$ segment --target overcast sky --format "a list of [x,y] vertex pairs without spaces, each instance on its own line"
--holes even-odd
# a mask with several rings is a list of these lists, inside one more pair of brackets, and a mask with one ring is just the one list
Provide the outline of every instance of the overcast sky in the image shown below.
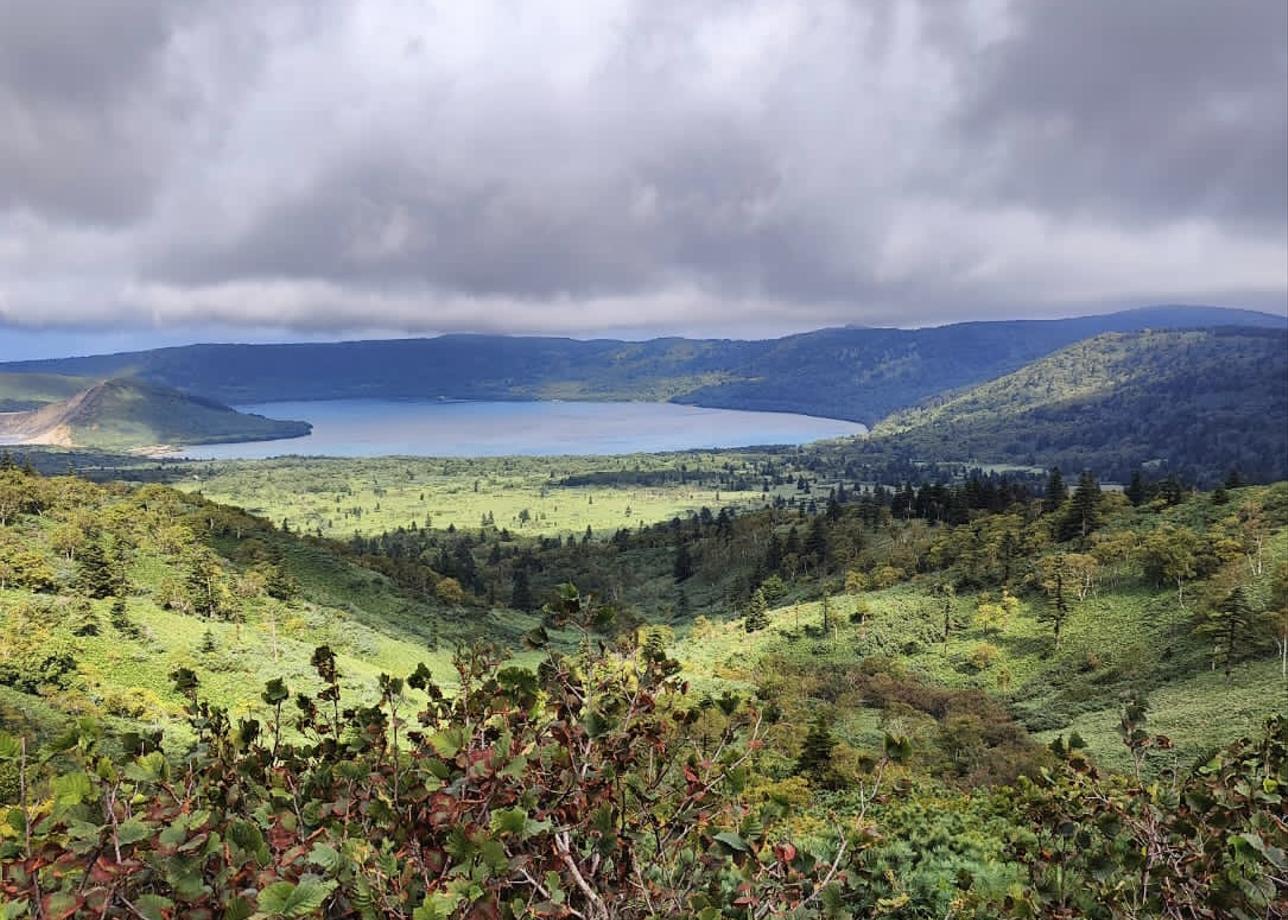
[[970,318],[1059,315],[1159,302],[1201,302],[1284,311],[1288,293],[1288,5],[1280,0],[1031,0],[1004,2],[771,0],[535,2],[471,0],[0,0],[0,357],[209,338],[258,339],[475,330],[583,335],[685,333],[753,336],[840,323],[920,325]]

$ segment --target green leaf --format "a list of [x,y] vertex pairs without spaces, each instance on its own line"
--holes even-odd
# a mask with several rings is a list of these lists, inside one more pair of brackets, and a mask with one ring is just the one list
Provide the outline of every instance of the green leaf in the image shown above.
[[75,805],[80,804],[92,796],[93,788],[89,776],[82,772],[75,772],[62,775],[55,778],[52,784],[55,800],[60,805]]
[[339,852],[332,847],[318,842],[313,848],[309,855],[309,861],[318,866],[325,872],[329,874],[335,874],[341,865],[342,858]]
[[429,739],[430,743],[434,749],[440,756],[449,758],[455,756],[465,745],[465,732],[463,727],[454,726],[435,733]]
[[137,758],[134,762],[126,765],[124,772],[126,777],[137,782],[155,782],[165,778],[168,773],[168,765],[163,753],[159,751],[154,751]]
[[428,895],[420,907],[416,908],[413,914],[413,920],[449,920],[453,912],[461,901],[461,894],[442,892]]
[[729,849],[739,852],[747,852],[750,848],[740,835],[731,831],[726,831],[715,835],[713,839]]
[[173,909],[174,901],[156,894],[144,894],[135,899],[133,903],[136,909],[149,920],[165,920],[167,911]]
[[305,875],[297,884],[281,881],[268,886],[260,892],[258,900],[259,910],[271,916],[292,919],[306,917],[318,911],[338,884],[332,880],[323,880],[313,875]]
[[265,839],[259,827],[248,821],[238,821],[232,822],[227,831],[228,840],[241,850],[250,855],[254,856],[260,865],[266,865],[270,859]]
[[224,906],[223,920],[248,920],[254,914],[254,908],[250,901],[241,896],[235,896],[226,902]]
[[117,830],[117,838],[121,844],[126,845],[136,843],[153,835],[155,829],[136,817],[122,823]]
[[527,814],[524,809],[516,807],[509,809],[499,809],[493,812],[491,818],[491,829],[493,833],[522,835],[527,821]]
[[21,758],[21,745],[18,739],[9,733],[4,732],[0,732],[0,760],[11,760]]

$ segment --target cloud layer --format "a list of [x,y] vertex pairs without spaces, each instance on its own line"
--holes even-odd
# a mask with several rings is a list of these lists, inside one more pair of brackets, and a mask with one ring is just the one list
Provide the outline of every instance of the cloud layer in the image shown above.
[[1256,0],[1090,3],[789,0],[510,2],[163,0],[0,0],[0,325],[225,326],[318,332],[487,330],[568,333],[779,330],[845,322],[916,324],[990,315],[1037,315],[1152,301],[1211,301],[1283,309],[1288,288],[1288,6]]

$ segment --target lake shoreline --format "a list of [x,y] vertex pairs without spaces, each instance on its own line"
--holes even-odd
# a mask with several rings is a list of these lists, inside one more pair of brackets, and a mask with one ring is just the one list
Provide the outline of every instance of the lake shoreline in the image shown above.
[[235,406],[240,411],[269,416],[307,417],[314,427],[310,434],[293,438],[186,446],[158,455],[170,460],[262,459],[285,456],[316,457],[408,456],[413,457],[573,456],[616,456],[640,453],[673,453],[691,450],[794,446],[821,440],[865,435],[868,429],[859,422],[793,413],[708,407],[672,402],[561,400],[467,400],[419,398],[276,401]]

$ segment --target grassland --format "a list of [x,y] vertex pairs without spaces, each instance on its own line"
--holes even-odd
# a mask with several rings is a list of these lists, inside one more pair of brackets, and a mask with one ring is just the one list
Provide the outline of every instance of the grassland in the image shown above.
[[[726,507],[742,510],[760,507],[791,488],[776,486],[766,492],[754,471],[760,455],[732,452],[692,453],[614,457],[530,457],[458,459],[406,458],[337,459],[329,458],[286,458],[267,461],[226,461],[186,466],[174,486],[218,502],[238,505],[297,530],[342,540],[356,533],[368,535],[401,528],[448,529],[478,528],[485,518],[520,535],[579,535],[588,527],[599,535],[650,524],[708,506],[714,513]],[[665,482],[654,485],[566,484],[567,478],[595,474],[624,475],[683,470],[688,474],[689,482]],[[733,474],[745,481],[721,488],[719,477]]]

